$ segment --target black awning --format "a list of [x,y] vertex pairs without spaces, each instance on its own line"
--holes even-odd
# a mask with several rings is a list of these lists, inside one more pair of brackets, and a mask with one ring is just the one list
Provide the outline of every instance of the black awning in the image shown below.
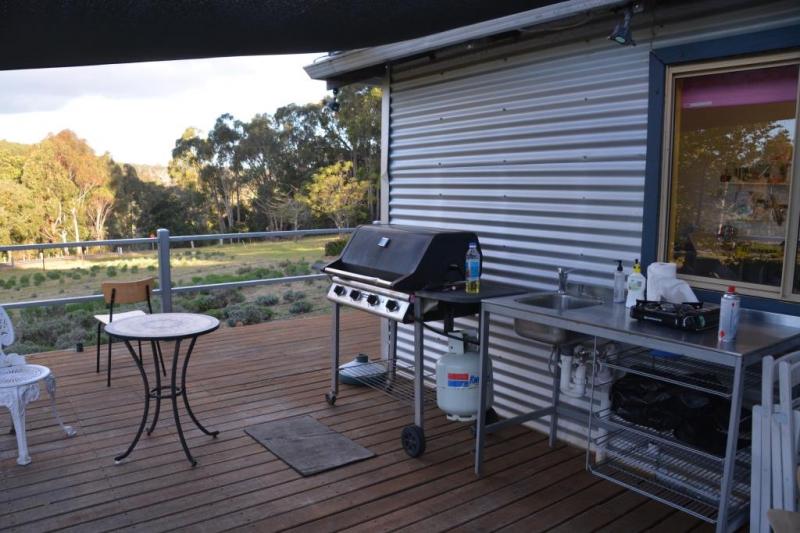
[[543,0],[0,0],[0,70],[232,56],[316,52],[362,48],[426,35],[543,6],[555,2]]

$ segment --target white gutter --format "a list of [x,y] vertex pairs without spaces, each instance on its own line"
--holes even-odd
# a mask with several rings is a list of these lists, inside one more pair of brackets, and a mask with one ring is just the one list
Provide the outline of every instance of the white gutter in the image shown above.
[[590,11],[611,8],[631,3],[631,0],[568,0],[546,6],[422,37],[394,43],[344,52],[322,58],[303,68],[311,78],[323,80],[332,78],[373,66],[389,63],[400,59],[497,34],[552,22]]

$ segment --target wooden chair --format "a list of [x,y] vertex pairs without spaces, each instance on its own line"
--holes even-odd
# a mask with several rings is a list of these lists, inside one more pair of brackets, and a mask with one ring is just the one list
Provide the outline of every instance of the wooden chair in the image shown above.
[[[100,358],[101,332],[102,326],[109,324],[114,320],[118,320],[146,314],[141,310],[136,310],[114,314],[114,305],[122,304],[146,302],[149,313],[152,314],[152,306],[150,297],[155,278],[150,278],[128,282],[102,282],[102,290],[105,302],[110,313],[93,316],[97,321],[97,351],[96,372],[100,373]],[[112,339],[108,337],[107,384],[110,388]],[[157,343],[157,349],[163,373],[166,377],[166,371],[160,347]],[[139,342],[138,347],[140,361],[142,357],[141,342]]]

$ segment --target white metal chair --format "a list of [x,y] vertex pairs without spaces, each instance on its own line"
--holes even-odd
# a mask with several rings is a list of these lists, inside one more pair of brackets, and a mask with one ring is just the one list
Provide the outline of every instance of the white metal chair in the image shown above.
[[57,411],[55,398],[56,388],[56,381],[49,368],[39,365],[27,364],[24,357],[16,354],[5,354],[3,348],[12,344],[15,338],[12,323],[4,309],[0,306],[0,404],[8,408],[11,414],[13,426],[12,430],[16,435],[18,450],[17,464],[22,465],[30,464],[31,460],[28,450],[25,424],[27,404],[39,398],[39,381],[44,381],[50,398],[51,407],[55,418],[62,430],[70,437],[77,434],[72,427],[64,425]]
[[[800,438],[800,413],[795,406],[798,400],[792,393],[794,387],[800,383],[800,352],[795,352],[782,357],[776,361],[770,356],[765,357],[762,363],[762,385],[761,404],[753,407],[753,446],[752,450],[750,530],[755,533],[770,533],[768,514],[769,510],[797,511],[797,488],[795,476],[798,466],[798,442]],[[776,380],[778,384],[778,404],[773,400]]]

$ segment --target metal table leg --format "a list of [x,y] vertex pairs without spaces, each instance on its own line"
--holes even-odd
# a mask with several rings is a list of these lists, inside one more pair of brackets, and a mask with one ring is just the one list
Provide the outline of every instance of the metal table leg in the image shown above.
[[424,344],[423,313],[425,302],[421,297],[414,302],[414,338],[415,342],[414,365],[415,372],[414,379],[414,425],[404,428],[401,435],[401,442],[406,453],[412,457],[417,457],[423,454],[425,450],[424,421]]
[[[159,366],[159,359],[160,351],[156,346],[156,342],[151,340],[151,346],[154,362],[156,382],[156,387],[150,392],[153,394],[156,401],[154,416],[151,422],[151,424],[147,431],[147,436],[151,435],[155,428],[159,418],[160,410],[161,396],[160,391],[162,390],[161,379],[161,374]],[[141,349],[140,351],[140,358],[141,356]]]
[[[488,381],[490,363],[489,358],[489,327],[490,313],[482,308],[480,316],[480,329],[479,333],[480,347],[479,386],[479,406],[478,413],[486,413],[488,390]],[[475,475],[481,475],[484,442],[486,434],[486,429],[485,416],[478,415],[476,422]]]
[[197,339],[197,337],[192,337],[190,344],[184,359],[182,370],[180,392],[183,399],[185,408],[194,424],[206,435],[216,438],[220,431],[211,431],[206,428],[199,422],[190,406],[188,398],[188,394],[186,386],[186,375],[190,358]]
[[735,470],[735,462],[737,450],[742,399],[743,377],[742,361],[739,357],[735,363],[733,379],[733,385],[731,399],[731,407],[725,457],[720,492],[720,499],[716,529],[716,533],[728,533],[728,514],[730,506],[730,498]]
[[332,362],[331,373],[331,387],[330,392],[325,394],[325,399],[329,405],[334,405],[337,399],[339,383],[339,367],[340,345],[340,305],[334,302],[332,311],[332,347],[331,358]]
[[151,394],[149,382],[142,362],[138,357],[135,351],[127,339],[123,342],[131,355],[139,370],[143,380],[144,387],[145,405],[142,418],[138,429],[133,441],[124,453],[113,458],[117,464],[128,456],[132,452],[139,440],[144,430],[148,416]]
[[549,446],[552,447],[555,445],[557,437],[558,412],[558,408],[560,392],[560,379],[561,371],[560,364],[561,346],[556,344],[553,349],[555,356],[554,375],[553,384],[552,403],[553,411],[550,417],[550,423]]
[[[174,419],[180,442],[187,458],[192,466],[196,466],[197,463],[192,456],[188,448],[183,432],[180,420],[177,404],[177,400],[178,394],[184,391],[178,391],[176,384],[177,379],[177,364],[180,350],[181,340],[179,339],[175,341],[175,345],[172,364],[171,381],[171,391],[170,398],[172,402]],[[159,390],[157,394],[161,394]]]

